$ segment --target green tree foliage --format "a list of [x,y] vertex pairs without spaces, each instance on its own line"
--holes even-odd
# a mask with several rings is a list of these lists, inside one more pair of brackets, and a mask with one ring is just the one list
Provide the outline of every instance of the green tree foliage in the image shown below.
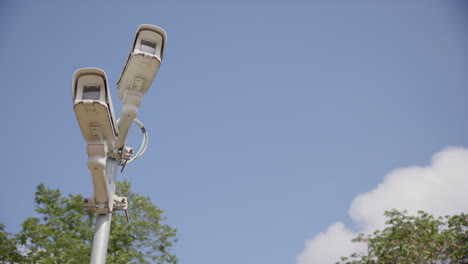
[[[1,254],[0,263],[42,263],[46,264],[59,263],[80,264],[89,263],[92,247],[92,241],[94,233],[94,227],[90,222],[89,215],[83,211],[82,202],[84,198],[80,195],[74,195],[62,196],[59,190],[50,189],[43,184],[37,187],[35,198],[36,211],[40,214],[40,218],[33,217],[27,218],[22,224],[22,230],[13,237],[4,231],[4,226],[0,225]],[[107,259],[107,263],[159,263],[177,263],[177,258],[169,252],[176,240],[176,230],[160,222],[165,219],[161,216],[162,211],[150,202],[149,198],[130,192],[130,182],[126,181],[117,184],[117,194],[128,197],[130,210],[131,224],[126,223],[126,217],[121,213],[113,213]]]
[[409,216],[406,211],[400,212],[395,210],[385,212],[385,216],[389,219],[386,223],[386,228],[382,231],[377,230],[372,234],[367,236],[360,234],[352,241],[356,243],[363,243],[367,244],[367,253],[361,254],[354,253],[349,257],[342,257],[340,262],[335,264],[395,264],[399,263],[406,264],[455,264],[468,263],[468,214],[462,214],[437,218],[420,210],[417,216]]
[[5,225],[1,224],[0,225],[0,263],[19,263],[22,259],[22,257],[17,248],[15,239],[12,238],[11,234],[5,231]]

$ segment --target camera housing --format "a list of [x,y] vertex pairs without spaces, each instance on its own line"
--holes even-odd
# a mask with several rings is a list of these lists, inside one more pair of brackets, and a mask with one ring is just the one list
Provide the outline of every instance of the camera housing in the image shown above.
[[[166,43],[167,34],[164,30],[156,26],[150,25],[141,25],[136,32],[132,47],[121,75],[117,83],[119,97],[125,101],[126,91],[133,91],[139,93],[145,94],[151,85],[156,75],[162,61],[163,56]],[[137,106],[142,102],[141,101],[133,101]]]
[[76,71],[73,76],[72,91],[73,106],[83,137],[88,143],[105,141],[111,150],[113,147],[113,142],[117,136],[117,132],[114,112],[106,75],[101,69],[93,68],[83,68]]

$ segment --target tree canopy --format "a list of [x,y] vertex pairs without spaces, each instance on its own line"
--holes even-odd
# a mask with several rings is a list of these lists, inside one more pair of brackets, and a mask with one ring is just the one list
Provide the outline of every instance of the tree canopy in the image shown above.
[[367,244],[367,253],[355,253],[348,257],[342,257],[340,262],[336,262],[336,264],[371,264],[375,263],[384,264],[394,264],[398,263],[411,264],[455,264],[468,263],[468,215],[464,213],[457,215],[436,218],[428,213],[421,211],[415,216],[408,215],[406,211],[400,212],[395,210],[385,212],[385,215],[388,219],[385,229],[381,231],[377,230],[372,234],[366,235],[360,234],[352,241],[355,243],[363,243]]
[[[44,184],[40,184],[37,188],[35,195],[36,210],[40,217],[29,217],[22,224],[22,230],[18,233],[13,235],[5,231],[5,226],[0,223],[0,263],[61,263],[78,264],[89,263],[92,247],[94,228],[90,221],[94,216],[90,218],[88,214],[84,212],[82,202],[84,198],[80,195],[74,195],[62,196],[60,191],[47,188]],[[117,182],[116,191],[119,195],[128,197],[131,222],[128,224],[124,215],[120,213],[113,213],[107,258],[107,263],[156,263],[160,264],[167,263],[177,264],[177,257],[169,252],[176,241],[176,229],[160,222],[166,219],[162,217],[163,211],[150,202],[149,198],[133,193],[130,189],[131,185],[129,181]]]

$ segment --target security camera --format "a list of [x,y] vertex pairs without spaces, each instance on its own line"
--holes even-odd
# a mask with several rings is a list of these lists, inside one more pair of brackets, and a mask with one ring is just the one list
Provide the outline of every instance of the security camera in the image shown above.
[[88,143],[105,141],[110,149],[113,147],[113,142],[117,135],[114,112],[106,75],[102,70],[95,68],[84,68],[78,70],[74,73],[72,87],[72,97],[74,105],[74,109],[83,137]]
[[143,95],[147,92],[160,66],[163,56],[166,43],[166,32],[161,28],[151,25],[141,25],[136,32],[135,38],[126,63],[117,85],[119,91],[118,95],[122,100],[122,116],[118,123],[119,134],[115,146],[117,150],[124,146],[126,137],[131,124],[138,114],[138,108],[141,103]]
[[158,27],[151,25],[141,25],[138,29],[136,33],[132,48],[131,49],[127,61],[117,85],[119,90],[119,97],[124,100],[127,99],[134,102],[138,107],[142,100],[134,100],[137,98],[126,98],[126,92],[133,92],[145,94],[148,90],[160,66],[163,56],[167,36],[165,31]]
[[[114,148],[114,144],[117,134],[114,112],[106,75],[102,70],[95,68],[84,68],[77,70],[74,74],[72,84],[72,97],[74,105],[74,110],[83,136],[87,143],[88,165],[92,175],[94,186],[94,202],[96,205],[96,212],[105,212],[112,211],[114,191],[113,179],[108,179],[108,176],[113,174],[106,171],[106,163],[109,162],[108,156],[108,152]],[[117,162],[114,159],[110,162]]]

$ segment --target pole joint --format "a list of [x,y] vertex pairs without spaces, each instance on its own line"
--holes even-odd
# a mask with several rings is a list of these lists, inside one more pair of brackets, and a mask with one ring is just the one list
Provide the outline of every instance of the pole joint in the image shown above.
[[107,156],[110,158],[118,160],[118,165],[121,166],[125,165],[126,164],[128,160],[130,160],[134,153],[134,149],[127,146],[123,146],[122,148],[115,151],[108,152]]
[[128,201],[127,197],[122,197],[114,196],[113,201],[113,205],[111,209],[107,204],[107,203],[102,204],[96,203],[95,199],[93,198],[84,198],[83,201],[83,207],[85,212],[93,212],[97,214],[104,214],[111,213],[115,211],[125,211],[127,215],[128,207]]

